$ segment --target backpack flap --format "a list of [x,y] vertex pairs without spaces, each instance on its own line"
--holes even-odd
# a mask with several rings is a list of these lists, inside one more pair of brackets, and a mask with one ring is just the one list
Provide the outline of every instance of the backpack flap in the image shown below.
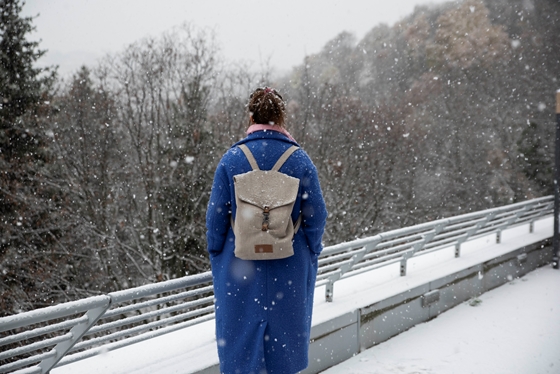
[[272,171],[267,171],[256,170],[234,176],[234,181],[236,194],[239,199],[247,203],[261,207],[268,206],[272,209],[281,206],[295,202],[299,187],[299,179],[287,175],[280,172]]
[[259,234],[258,231],[266,231],[271,235],[275,237],[280,237],[286,234],[288,227],[291,222],[291,215],[299,187],[299,179],[274,171],[260,171],[260,170],[234,176],[237,208],[237,217],[242,216],[244,222],[248,223],[251,230],[257,231],[255,234]]

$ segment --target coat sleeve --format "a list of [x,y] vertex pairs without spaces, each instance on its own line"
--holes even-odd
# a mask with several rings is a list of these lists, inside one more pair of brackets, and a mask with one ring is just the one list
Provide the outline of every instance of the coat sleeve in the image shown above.
[[301,209],[302,219],[302,228],[308,241],[311,250],[319,255],[322,250],[322,238],[326,224],[327,214],[326,206],[324,200],[321,189],[316,168],[310,160],[310,164],[302,181]]
[[212,187],[206,215],[207,239],[207,249],[211,257],[219,254],[223,250],[230,225],[231,205],[230,186],[225,169],[224,163],[221,161],[216,170]]

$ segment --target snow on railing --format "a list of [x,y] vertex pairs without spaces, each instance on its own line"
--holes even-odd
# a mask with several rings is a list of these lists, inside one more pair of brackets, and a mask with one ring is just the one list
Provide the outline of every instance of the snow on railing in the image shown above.
[[[47,373],[53,368],[157,336],[214,318],[213,288],[211,272],[199,274],[159,283],[152,284],[0,318],[0,373]],[[327,301],[332,301],[335,281],[400,262],[400,274],[405,277],[409,258],[455,246],[455,256],[460,257],[461,243],[486,235],[495,234],[498,244],[501,239],[501,230],[528,223],[532,233],[534,221],[553,214],[553,197],[549,196],[502,207],[467,214],[390,231],[370,237],[326,247],[320,257],[316,287],[325,285]]]

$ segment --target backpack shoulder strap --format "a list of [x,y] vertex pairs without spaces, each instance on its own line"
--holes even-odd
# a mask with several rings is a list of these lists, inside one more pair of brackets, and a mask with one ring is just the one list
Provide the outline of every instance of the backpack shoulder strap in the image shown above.
[[240,144],[242,145],[237,146],[242,150],[250,164],[254,171],[255,170],[260,170],[260,169],[254,157],[249,149],[245,144]]
[[298,218],[294,224],[294,236],[298,231],[301,226],[302,222],[302,215],[301,212]]
[[274,166],[271,170],[278,171],[285,162],[295,151],[299,149],[299,147],[292,145],[291,147],[286,150],[278,160]]

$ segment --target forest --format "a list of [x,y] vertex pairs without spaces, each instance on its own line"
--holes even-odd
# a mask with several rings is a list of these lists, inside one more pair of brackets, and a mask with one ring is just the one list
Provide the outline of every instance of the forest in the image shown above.
[[158,37],[140,40],[95,64],[83,67],[69,79],[58,78],[56,68],[37,68],[44,50],[28,36],[33,29],[33,18],[20,17],[21,1],[3,0],[0,9],[0,316],[210,270],[205,241],[205,216],[214,170],[224,151],[243,136],[249,120],[244,104],[256,86],[275,86],[287,102],[288,129],[316,163],[329,214],[323,244],[330,245],[410,225],[548,195],[553,193],[555,110],[555,91],[560,88],[560,3],[556,0],[466,0],[416,8],[414,12],[394,25],[374,25],[362,40],[343,30],[317,53],[308,56],[288,73],[277,77],[269,68],[258,69],[224,60],[212,32],[187,23]]

